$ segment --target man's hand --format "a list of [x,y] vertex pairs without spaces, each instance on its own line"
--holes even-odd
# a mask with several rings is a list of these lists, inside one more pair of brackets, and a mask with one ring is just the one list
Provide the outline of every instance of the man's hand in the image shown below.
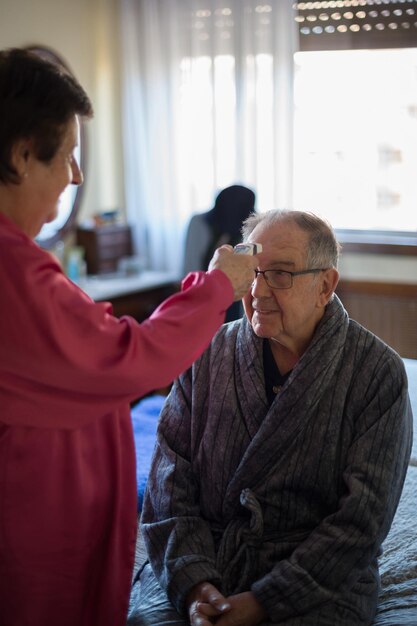
[[214,623],[225,613],[230,610],[230,604],[214,585],[206,581],[195,586],[188,595],[186,601],[187,610],[190,622],[190,626],[210,626]]
[[214,255],[209,265],[209,270],[220,269],[227,275],[231,282],[234,290],[234,301],[240,300],[246,294],[254,280],[254,271],[258,264],[258,257],[244,254],[233,254],[233,248],[229,245],[223,245],[215,251]]
[[232,608],[215,620],[216,626],[256,626],[269,618],[267,614],[252,592],[244,592],[226,598]]

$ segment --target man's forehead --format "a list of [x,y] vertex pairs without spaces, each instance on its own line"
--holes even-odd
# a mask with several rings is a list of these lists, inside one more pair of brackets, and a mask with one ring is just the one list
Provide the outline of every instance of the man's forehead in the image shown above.
[[258,240],[264,245],[271,247],[275,247],[283,249],[305,251],[307,240],[307,234],[295,224],[290,222],[284,222],[274,224],[269,226],[262,223],[255,227],[248,239],[251,242],[255,242]]

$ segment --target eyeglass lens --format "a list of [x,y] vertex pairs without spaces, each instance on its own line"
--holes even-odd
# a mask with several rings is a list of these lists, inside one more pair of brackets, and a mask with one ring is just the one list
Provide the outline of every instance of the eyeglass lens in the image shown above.
[[277,270],[265,270],[264,272],[256,271],[255,274],[256,278],[261,273],[269,287],[273,288],[282,289],[290,288],[292,284],[292,277],[290,273],[285,271]]

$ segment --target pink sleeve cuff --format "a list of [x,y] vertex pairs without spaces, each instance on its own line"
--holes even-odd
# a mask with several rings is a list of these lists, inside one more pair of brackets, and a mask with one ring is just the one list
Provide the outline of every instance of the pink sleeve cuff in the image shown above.
[[223,305],[226,310],[234,300],[234,291],[231,282],[225,273],[218,269],[214,269],[207,272],[190,272],[183,280],[181,286],[181,290],[184,291],[194,286],[200,285],[206,282],[213,289],[214,286],[219,303]]

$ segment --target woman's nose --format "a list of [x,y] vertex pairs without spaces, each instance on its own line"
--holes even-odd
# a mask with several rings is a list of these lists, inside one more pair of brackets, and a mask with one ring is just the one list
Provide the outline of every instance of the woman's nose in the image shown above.
[[78,163],[76,159],[72,159],[72,184],[77,185],[81,185],[83,182],[83,174]]

